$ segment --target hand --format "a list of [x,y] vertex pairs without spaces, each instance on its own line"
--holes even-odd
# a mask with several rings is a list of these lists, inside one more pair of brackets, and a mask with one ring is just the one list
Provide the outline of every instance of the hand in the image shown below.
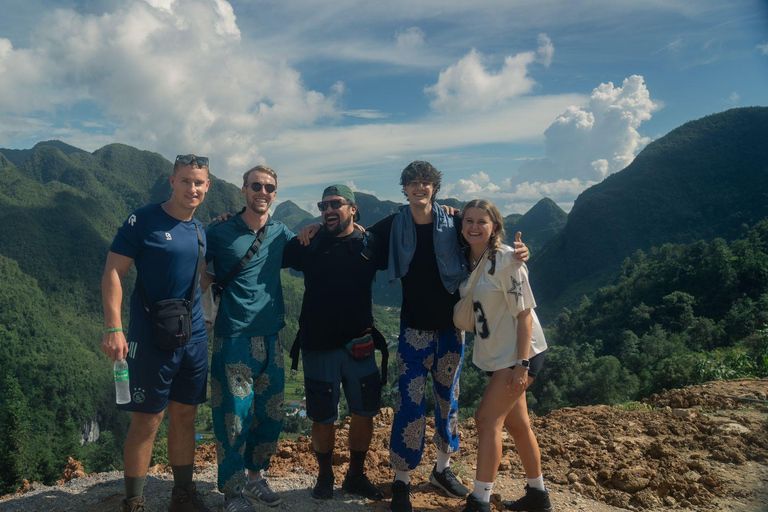
[[101,347],[102,352],[113,361],[118,361],[124,358],[128,353],[128,347],[123,331],[118,331],[116,332],[106,332],[103,337]]
[[304,246],[308,246],[311,240],[319,231],[322,227],[322,223],[315,223],[306,226],[301,230],[297,236],[301,245]]
[[507,387],[511,388],[511,394],[518,394],[524,392],[528,385],[528,370],[520,365],[516,365],[513,369],[511,377]]
[[366,231],[364,227],[356,223],[354,223],[354,227],[364,233]]
[[210,225],[226,221],[234,215],[230,212],[226,212],[226,213],[220,215],[211,221]]
[[513,244],[515,251],[515,258],[521,262],[525,262],[529,260],[530,256],[529,250],[525,244],[521,240],[522,233],[519,230],[516,234],[515,240]]
[[440,205],[440,207],[444,210],[447,215],[451,216],[455,216],[460,214],[460,210],[450,206],[444,205]]

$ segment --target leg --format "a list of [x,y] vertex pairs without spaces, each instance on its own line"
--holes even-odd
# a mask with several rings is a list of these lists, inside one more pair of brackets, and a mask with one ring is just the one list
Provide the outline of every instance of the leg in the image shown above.
[[542,474],[541,465],[541,457],[537,440],[530,426],[528,414],[526,398],[524,394],[504,420],[504,425],[514,440],[516,449],[520,458],[527,477],[530,479],[536,478]]
[[368,451],[372,437],[373,431],[373,417],[363,417],[352,413],[349,434],[349,447],[351,451],[364,452]]
[[325,424],[314,422],[312,426],[312,437],[313,447],[316,452],[323,453],[328,453],[333,451],[335,443],[335,426],[333,423]]
[[149,467],[155,436],[158,428],[163,417],[164,412],[153,414],[149,414],[133,412],[131,416],[131,422],[125,443],[124,460],[124,472],[127,477],[137,478],[146,476]]
[[169,423],[168,440],[168,454],[169,460],[172,466],[179,466],[192,465],[194,461],[195,449],[195,421],[197,405],[190,405],[169,401],[168,408]]

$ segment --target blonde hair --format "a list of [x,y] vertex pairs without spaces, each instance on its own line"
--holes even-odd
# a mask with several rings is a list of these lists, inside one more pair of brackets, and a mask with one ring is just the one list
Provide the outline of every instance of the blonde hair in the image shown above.
[[262,173],[267,175],[273,178],[275,182],[275,187],[277,187],[277,176],[276,172],[272,169],[265,165],[259,165],[252,168],[245,172],[243,176],[243,187],[248,187],[248,180],[251,173],[256,172]]
[[[503,222],[503,218],[498,208],[490,201],[482,199],[475,199],[468,202],[462,210],[462,218],[464,218],[468,209],[475,208],[482,211],[488,215],[493,225],[493,230],[490,237],[488,245],[488,258],[491,263],[489,274],[493,275],[495,271],[495,255],[501,245],[506,238],[506,234]],[[462,241],[466,242],[464,239],[462,234]]]

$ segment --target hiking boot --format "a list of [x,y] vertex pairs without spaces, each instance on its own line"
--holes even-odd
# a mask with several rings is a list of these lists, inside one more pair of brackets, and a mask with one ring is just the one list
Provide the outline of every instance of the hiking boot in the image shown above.
[[224,504],[222,508],[222,512],[257,512],[251,501],[245,497],[245,496],[241,493],[233,497],[225,497]]
[[122,508],[121,512],[151,512],[146,504],[146,498],[143,496],[137,496],[129,499],[124,499],[122,502]]
[[484,502],[480,500],[472,494],[467,496],[466,505],[462,512],[491,512],[490,502]]
[[547,491],[531,487],[528,485],[525,486],[526,495],[515,501],[503,501],[502,504],[508,510],[520,512],[552,512],[552,508]]
[[450,496],[456,498],[465,498],[469,493],[469,489],[461,483],[453,473],[450,467],[445,468],[442,472],[437,472],[436,466],[430,474],[430,482],[444,491]]
[[378,501],[382,500],[384,498],[382,491],[372,484],[366,475],[362,474],[354,476],[347,474],[342,485],[342,489],[351,494],[359,495],[371,500]]
[[333,497],[334,474],[329,473],[318,475],[316,484],[311,493],[314,498],[319,499],[329,499]]
[[249,481],[245,486],[243,490],[244,495],[255,500],[260,503],[267,506],[276,506],[282,502],[281,497],[270,488],[266,479],[262,477],[261,479],[253,482]]
[[172,495],[168,510],[170,512],[209,512],[202,495],[197,491],[195,483],[190,483],[184,488],[174,486],[172,490]]
[[390,508],[390,512],[413,512],[412,504],[410,500],[410,483],[406,483],[399,480],[395,480],[392,485],[392,498]]

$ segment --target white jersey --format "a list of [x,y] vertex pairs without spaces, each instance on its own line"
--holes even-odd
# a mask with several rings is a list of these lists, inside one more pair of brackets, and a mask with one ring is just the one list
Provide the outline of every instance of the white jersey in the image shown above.
[[[494,371],[514,366],[518,358],[531,358],[546,349],[547,345],[541,325],[533,309],[536,305],[528,279],[528,270],[526,264],[516,261],[512,247],[502,245],[495,254],[496,263],[494,275],[487,274],[491,266],[491,261],[487,261],[482,269],[477,267],[474,271],[483,271],[474,290],[475,334],[473,357],[473,363],[484,371]],[[530,354],[519,355],[517,349],[517,315],[530,307],[533,324]],[[466,296],[469,277],[461,283],[459,290],[462,297]]]

